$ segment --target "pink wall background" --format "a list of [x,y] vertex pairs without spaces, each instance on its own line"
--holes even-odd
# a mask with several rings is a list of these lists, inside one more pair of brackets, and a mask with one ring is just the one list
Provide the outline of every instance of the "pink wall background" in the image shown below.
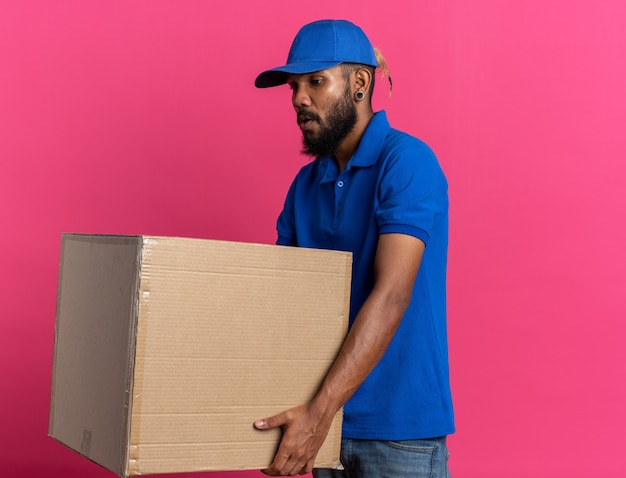
[[[393,124],[426,140],[437,153],[450,181],[451,229],[449,276],[449,314],[452,379],[459,431],[449,441],[455,478],[626,476],[626,379],[626,192],[626,42],[624,1],[529,0],[522,2],[476,0],[364,2],[320,0],[312,4],[281,1],[224,2],[149,0],[90,2],[81,0],[0,2],[0,287],[3,309],[0,318],[0,477],[113,476],[47,437],[58,264],[61,232],[173,235],[269,243],[275,241],[274,222],[290,180],[306,160],[299,156],[299,136],[286,89],[254,90],[253,79],[260,70],[282,63],[298,26],[320,17],[349,18],[361,25],[387,57],[394,81],[393,97],[388,97],[380,80],[375,107],[386,109]],[[197,475],[251,478],[259,472]]]

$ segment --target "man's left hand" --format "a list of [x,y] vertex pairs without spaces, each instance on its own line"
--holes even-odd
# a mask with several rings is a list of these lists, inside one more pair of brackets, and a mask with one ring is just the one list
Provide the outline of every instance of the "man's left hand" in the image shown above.
[[291,476],[299,474],[303,475],[312,471],[316,457],[327,435],[334,416],[326,417],[324,413],[317,413],[310,404],[296,407],[274,416],[258,420],[254,423],[254,427],[260,430],[267,430],[280,427],[283,431],[281,441],[273,462],[266,470],[262,470],[266,475],[275,476]]

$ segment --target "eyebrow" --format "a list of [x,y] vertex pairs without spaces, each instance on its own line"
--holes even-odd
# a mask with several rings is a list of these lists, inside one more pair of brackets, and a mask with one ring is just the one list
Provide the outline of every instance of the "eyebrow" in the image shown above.
[[314,76],[332,76],[328,73],[328,69],[323,69],[325,70],[320,70],[308,73],[296,74],[288,74],[287,77],[287,81],[293,80],[296,77],[300,78],[304,78]]

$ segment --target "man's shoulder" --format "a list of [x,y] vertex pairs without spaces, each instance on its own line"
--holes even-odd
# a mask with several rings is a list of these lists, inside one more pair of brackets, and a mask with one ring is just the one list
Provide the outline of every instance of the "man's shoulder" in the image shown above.
[[430,181],[442,181],[446,184],[445,174],[438,159],[433,150],[426,142],[417,137],[398,129],[392,128],[389,131],[380,154],[380,166],[386,173],[393,171],[401,176],[426,178]]
[[394,128],[390,128],[381,151],[382,162],[381,166],[385,167],[396,166],[412,168],[426,168],[440,170],[440,164],[432,148],[423,140],[413,135]]
[[420,152],[434,157],[435,155],[431,147],[424,141],[416,136],[401,130],[391,127],[385,139],[385,143],[386,148],[391,149],[397,148]]

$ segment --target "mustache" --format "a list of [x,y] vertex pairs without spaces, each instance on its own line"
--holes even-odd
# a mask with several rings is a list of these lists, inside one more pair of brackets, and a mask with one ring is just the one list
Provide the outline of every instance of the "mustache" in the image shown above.
[[316,121],[321,124],[321,117],[317,114],[314,112],[312,112],[304,110],[300,110],[297,114],[297,120],[298,124],[305,121],[310,120]]

